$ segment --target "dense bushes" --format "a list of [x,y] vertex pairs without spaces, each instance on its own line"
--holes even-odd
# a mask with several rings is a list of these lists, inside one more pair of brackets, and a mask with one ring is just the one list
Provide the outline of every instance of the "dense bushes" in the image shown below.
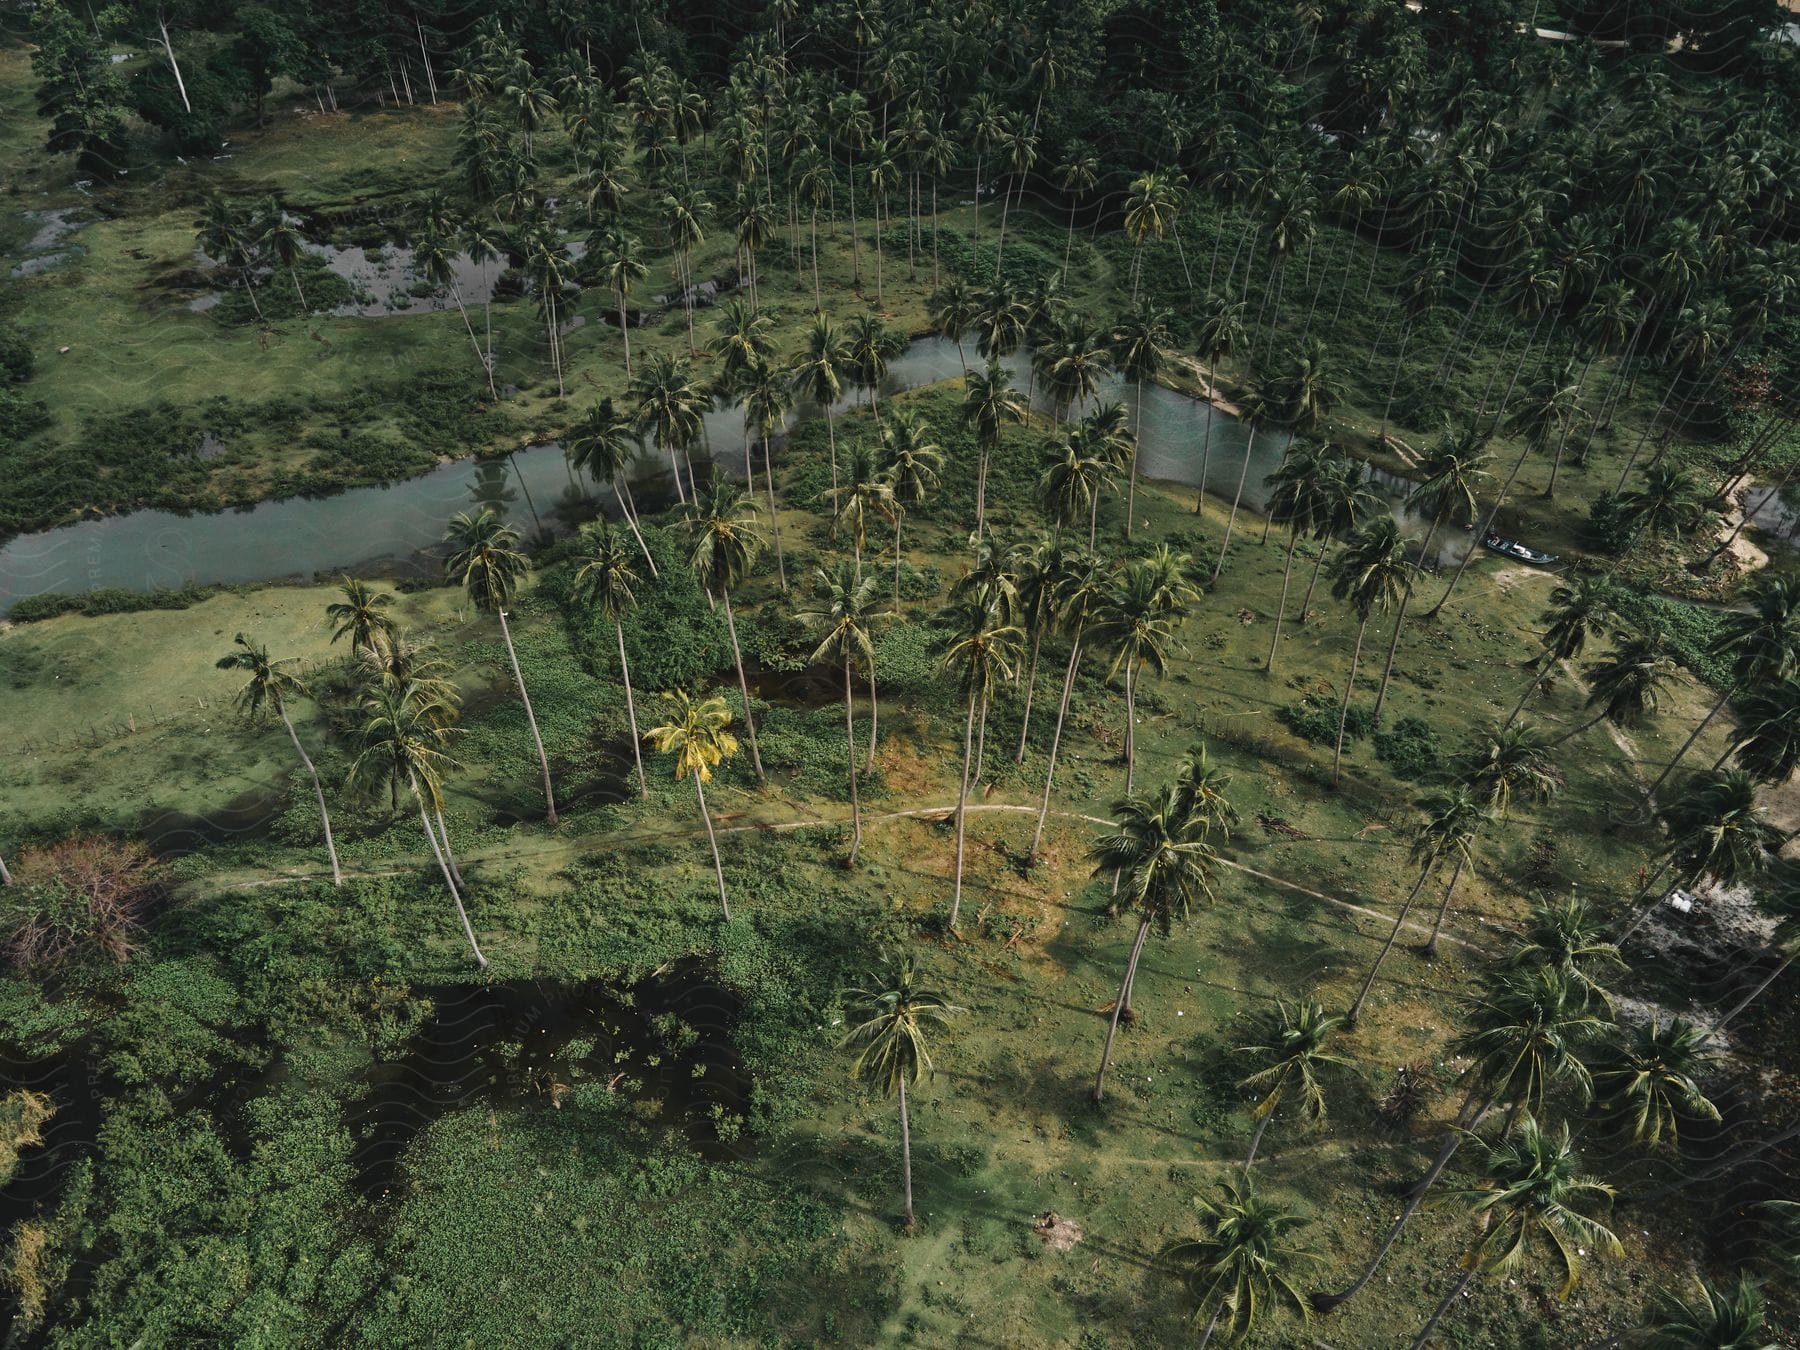
[[225,589],[214,586],[187,586],[179,588],[140,592],[116,588],[100,588],[71,594],[53,593],[23,598],[13,603],[6,617],[16,622],[34,622],[74,613],[90,617],[103,615],[161,610],[183,610]]

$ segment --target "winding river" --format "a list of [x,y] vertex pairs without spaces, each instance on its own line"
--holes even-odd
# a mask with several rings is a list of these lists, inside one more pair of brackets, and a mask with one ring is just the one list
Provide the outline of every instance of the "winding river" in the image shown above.
[[[548,443],[500,459],[449,462],[413,479],[318,497],[289,498],[213,513],[144,510],[81,522],[16,537],[0,549],[0,612],[25,597],[109,587],[143,591],[194,584],[272,581],[378,568],[390,572],[426,571],[420,554],[441,541],[446,522],[455,512],[493,505],[526,531],[569,496],[588,497],[593,490],[572,475],[559,445]],[[1202,449],[1211,423],[1207,490],[1230,500],[1250,441],[1244,503],[1254,509],[1264,500],[1263,476],[1278,463],[1287,437],[1257,432],[1209,404],[1159,386],[1145,388],[1139,459],[1144,477],[1200,487]],[[956,345],[939,337],[918,338],[891,364],[885,394],[957,377],[964,369]],[[742,419],[735,407],[709,413],[706,433],[720,471],[741,473]],[[668,477],[667,466],[648,448],[640,463],[640,475],[649,488]],[[1135,393],[1114,376],[1101,390],[1101,397],[1131,403]],[[1007,361],[1021,387],[1026,383],[1027,359],[1022,354]],[[821,416],[819,408],[806,405],[796,414],[803,419]]]

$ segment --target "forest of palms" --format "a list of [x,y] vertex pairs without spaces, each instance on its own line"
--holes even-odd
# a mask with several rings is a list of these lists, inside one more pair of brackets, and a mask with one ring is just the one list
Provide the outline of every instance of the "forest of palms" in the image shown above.
[[[1219,3],[882,0],[681,7],[613,1],[43,4],[1,18],[10,287],[0,301],[0,714],[12,769],[0,794],[0,1266],[10,1344],[899,1344],[1764,1347],[1800,1344],[1800,567],[1790,537],[1800,498],[1800,28],[1774,0]],[[97,583],[111,527],[158,510],[175,540],[259,502],[368,493],[352,540],[320,531],[306,568],[145,560],[122,587]],[[450,475],[467,496],[421,522],[409,488]]]

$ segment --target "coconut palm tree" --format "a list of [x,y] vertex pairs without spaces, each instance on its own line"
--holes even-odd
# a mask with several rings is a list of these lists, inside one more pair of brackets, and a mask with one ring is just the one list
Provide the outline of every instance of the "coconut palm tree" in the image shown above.
[[1625,969],[1617,947],[1604,935],[1605,921],[1580,898],[1570,897],[1560,901],[1537,900],[1532,907],[1526,926],[1500,963],[1508,971],[1547,967],[1557,970],[1572,986],[1584,992],[1591,1001],[1610,1011],[1611,997],[1601,982],[1601,968],[1616,973]]
[[[1246,338],[1244,323],[1245,303],[1232,301],[1209,294],[1202,303],[1196,351],[1208,369],[1204,389],[1207,403],[1200,468],[1194,511],[1200,515],[1210,483],[1210,453],[1214,422],[1220,414],[1217,406],[1218,362],[1244,345]],[[1246,430],[1244,462],[1240,472],[1238,494],[1240,498],[1254,438],[1254,430]],[[1235,522],[1236,500],[1227,529],[1227,545],[1231,526]]]
[[852,542],[855,569],[859,580],[861,575],[861,556],[871,518],[879,517],[891,523],[897,518],[891,485],[878,468],[874,448],[860,442],[851,447],[842,484],[824,494],[832,506],[831,532],[834,536],[842,529],[848,531]]
[[922,505],[938,484],[943,465],[942,449],[929,439],[929,433],[914,412],[900,407],[889,415],[881,430],[880,471],[887,483],[893,508],[895,550],[894,601],[900,603],[901,534],[906,513]]
[[1447,860],[1454,858],[1459,868],[1471,858],[1474,837],[1487,816],[1480,806],[1465,790],[1431,795],[1417,803],[1425,815],[1411,829],[1410,860],[1419,872],[1393,924],[1388,937],[1344,1018],[1347,1026],[1355,1028],[1362,1007],[1417,898],[1432,873]]
[[1037,345],[1032,356],[1033,376],[1038,379],[1051,408],[1054,422],[1059,423],[1097,393],[1101,380],[1112,369],[1114,350],[1109,332],[1088,324],[1079,314],[1065,313],[1055,318],[1036,338]]
[[703,415],[711,400],[695,377],[689,362],[658,350],[646,356],[627,392],[637,405],[634,420],[639,427],[649,432],[660,451],[668,454],[679,500],[685,508],[690,500],[682,482],[681,459],[688,458],[688,485],[698,500],[698,489],[688,451],[693,441],[704,433]]
[[287,268],[302,310],[308,309],[298,273],[298,266],[305,253],[306,240],[300,219],[286,211],[277,198],[272,195],[266,199],[253,227],[258,231],[258,244],[281,266]]
[[1265,1066],[1241,1080],[1238,1087],[1261,1094],[1251,1116],[1257,1123],[1244,1168],[1248,1177],[1266,1128],[1291,1088],[1297,1101],[1300,1117],[1314,1125],[1322,1124],[1327,1114],[1326,1095],[1317,1075],[1320,1068],[1330,1065],[1350,1067],[1353,1061],[1326,1051],[1333,1034],[1345,1021],[1341,1015],[1329,1015],[1315,999],[1291,1006],[1279,999],[1275,1015],[1267,1019],[1264,1038],[1256,1043],[1237,1047],[1237,1053],[1252,1054],[1267,1062]]
[[266,709],[272,709],[281,720],[311,781],[321,818],[325,843],[331,866],[334,886],[342,886],[342,876],[333,838],[330,819],[317,770],[302,746],[286,706],[287,696],[305,696],[305,686],[297,676],[283,668],[288,662],[271,660],[266,648],[239,633],[234,640],[237,649],[215,662],[217,669],[243,671],[248,679],[236,698],[238,708],[247,718],[256,718]]
[[1170,644],[1187,605],[1188,591],[1172,597],[1167,590],[1164,579],[1149,560],[1133,560],[1106,591],[1094,615],[1091,627],[1094,641],[1115,654],[1107,678],[1123,673],[1125,700],[1124,751],[1127,795],[1131,792],[1135,767],[1135,714],[1137,681],[1145,668],[1160,677],[1166,670]]
[[530,561],[520,549],[518,534],[489,507],[476,514],[460,513],[452,520],[445,537],[453,549],[445,564],[446,577],[460,583],[476,609],[496,615],[539,760],[547,811],[546,822],[553,827],[559,824],[548,763],[511,636],[506,611],[530,569]]
[[1129,796],[1114,803],[1112,810],[1116,828],[1095,841],[1088,852],[1095,865],[1094,876],[1117,876],[1128,904],[1138,913],[1139,924],[1117,1000],[1114,1004],[1093,1095],[1096,1104],[1103,1102],[1105,1081],[1117,1028],[1147,938],[1153,926],[1166,936],[1176,918],[1183,917],[1193,904],[1213,902],[1212,877],[1217,858],[1178,788],[1171,783],[1152,795]]
[[954,933],[960,910],[966,838],[966,808],[974,756],[974,731],[977,716],[983,716],[996,688],[1016,678],[1023,632],[1008,619],[1007,606],[992,599],[979,599],[965,604],[951,614],[947,625],[953,636],[943,659],[943,669],[957,679],[967,706],[963,762],[956,818],[955,881],[948,927]]
[[1179,211],[1178,175],[1160,171],[1143,174],[1129,184],[1122,224],[1126,237],[1132,241],[1133,249],[1131,269],[1132,288],[1131,303],[1137,305],[1141,278],[1143,244],[1151,237],[1161,241],[1173,226]]
[[1707,654],[1730,662],[1732,679],[1648,792],[1652,798],[1706,728],[1739,689],[1762,688],[1800,673],[1800,583],[1783,577],[1759,576],[1747,587],[1743,599],[1747,607],[1725,613]]
[[795,392],[810,399],[822,409],[827,423],[833,490],[839,487],[833,406],[842,395],[850,361],[848,342],[840,329],[822,314],[818,314],[807,334],[802,348],[789,365],[790,376]]
[[974,326],[978,353],[984,360],[991,361],[1010,356],[1019,350],[1031,333],[1032,308],[1018,291],[1006,284],[993,284],[975,292]]
[[1624,1248],[1612,1231],[1586,1211],[1609,1209],[1615,1192],[1610,1186],[1581,1172],[1566,1123],[1554,1137],[1527,1115],[1515,1131],[1485,1145],[1480,1181],[1456,1193],[1453,1200],[1478,1227],[1480,1237],[1462,1257],[1463,1273],[1436,1308],[1412,1343],[1412,1350],[1423,1350],[1440,1320],[1478,1274],[1513,1275],[1523,1270],[1537,1249],[1551,1254],[1564,1275],[1559,1294],[1565,1300],[1579,1281],[1582,1253],[1591,1246],[1622,1257]]
[[489,388],[490,399],[498,399],[492,367],[473,327],[457,283],[455,265],[456,250],[452,241],[435,224],[429,223],[413,240],[413,269],[438,293],[448,291],[457,307]]
[[624,615],[636,608],[635,588],[639,580],[631,565],[630,556],[612,529],[604,521],[582,532],[585,548],[574,576],[573,590],[576,597],[590,605],[597,614],[614,625],[635,763],[640,786],[640,796],[647,796],[647,782],[641,756],[641,740],[635,714],[635,704],[622,625]]
[[1314,441],[1294,441],[1288,448],[1281,463],[1265,480],[1272,492],[1266,509],[1268,521],[1286,524],[1290,535],[1284,563],[1283,579],[1277,611],[1274,638],[1263,669],[1272,674],[1275,654],[1278,647],[1295,553],[1301,534],[1313,532],[1317,521],[1319,502],[1318,490],[1329,451]]
[[1070,652],[1046,769],[1045,784],[1032,842],[1026,860],[1033,863],[1038,856],[1049,809],[1057,759],[1090,617],[1104,601],[1110,580],[1096,559],[1090,554],[1069,560],[1055,607],[1062,631],[1070,640]]
[[404,786],[419,808],[420,820],[479,968],[486,970],[488,962],[477,941],[446,851],[433,827],[431,814],[442,815],[442,777],[457,766],[442,748],[447,732],[445,707],[424,696],[417,687],[385,682],[376,685],[364,703],[365,722],[361,730],[362,750],[349,768],[348,785],[387,783],[391,793]]
[[1621,554],[1629,553],[1640,538],[1660,539],[1667,537],[1679,541],[1683,534],[1696,528],[1708,517],[1701,500],[1702,488],[1694,471],[1664,462],[1645,467],[1643,488],[1618,495],[1617,501],[1618,520],[1630,533]]
[[801,621],[820,639],[809,660],[815,664],[828,660],[841,666],[844,682],[848,779],[853,811],[853,837],[845,867],[854,868],[862,837],[854,724],[853,666],[860,666],[869,676],[873,740],[873,718],[876,704],[875,679],[875,653],[870,631],[876,622],[892,616],[873,611],[880,588],[874,577],[862,578],[854,566],[840,563],[834,571],[818,569],[816,577],[820,608],[800,614]]
[[1800,679],[1787,679],[1763,688],[1745,690],[1737,698],[1738,725],[1731,730],[1731,743],[1712,768],[1723,768],[1726,760],[1736,755],[1738,767],[1761,783],[1786,783],[1800,768]]
[[990,357],[985,371],[977,371],[967,376],[961,415],[964,426],[970,428],[976,437],[979,453],[977,480],[975,533],[979,536],[984,528],[986,482],[992,455],[999,444],[1002,430],[1006,422],[1023,423],[1026,417],[1025,407],[1015,396],[1010,373],[1003,369],[996,358]]
[[1348,604],[1358,619],[1357,636],[1342,703],[1332,771],[1332,787],[1338,786],[1348,714],[1367,627],[1372,616],[1404,598],[1409,589],[1414,566],[1408,559],[1406,545],[1392,516],[1384,515],[1355,532],[1333,563],[1332,595]]
[[1603,637],[1624,627],[1619,608],[1622,593],[1610,577],[1578,572],[1572,585],[1560,584],[1551,591],[1550,604],[1540,617],[1546,625],[1540,652],[1528,664],[1536,673],[1513,709],[1506,723],[1509,727],[1557,664],[1574,660],[1584,650],[1589,637]]
[[1206,1234],[1195,1242],[1181,1244],[1170,1253],[1184,1265],[1198,1292],[1196,1318],[1208,1318],[1198,1344],[1203,1349],[1222,1326],[1227,1340],[1235,1344],[1262,1326],[1268,1308],[1284,1304],[1306,1321],[1310,1311],[1294,1279],[1304,1267],[1317,1263],[1315,1253],[1297,1244],[1292,1235],[1309,1221],[1286,1207],[1258,1196],[1247,1173],[1240,1181],[1220,1180],[1220,1200],[1195,1197]]
[[[1163,349],[1174,344],[1169,325],[1170,311],[1147,306],[1136,306],[1115,325],[1111,337],[1120,373],[1135,384],[1135,412],[1134,441],[1141,445],[1144,390],[1146,382],[1154,382],[1161,371],[1163,363]],[[1131,538],[1134,510],[1137,458],[1135,446],[1128,472],[1128,491],[1126,521],[1126,539]]]
[[1021,732],[1014,763],[1022,764],[1028,737],[1038,662],[1043,636],[1055,630],[1057,619],[1056,609],[1067,573],[1076,556],[1054,535],[1041,535],[1034,543],[1016,549],[1010,562],[1014,580],[1016,610],[1023,629],[1030,637],[1030,652],[1024,671],[1025,700],[1021,715]]
[[880,1090],[884,1097],[898,1097],[900,1113],[905,1225],[908,1230],[915,1228],[907,1087],[933,1068],[926,1031],[933,1023],[945,1023],[964,1011],[939,993],[922,986],[913,958],[909,955],[889,960],[870,977],[865,988],[847,991],[845,998],[846,1021],[856,1019],[839,1046],[858,1051],[852,1066],[853,1077]]
[[1539,804],[1551,800],[1564,786],[1565,778],[1539,732],[1530,723],[1512,723],[1479,738],[1460,775],[1460,780],[1491,815],[1503,821],[1508,819],[1515,795]]
[[[1692,885],[1705,877],[1724,887],[1749,883],[1759,876],[1785,841],[1783,833],[1770,821],[1758,797],[1756,780],[1740,769],[1700,770],[1684,779],[1680,796],[1658,814],[1667,836],[1663,863],[1640,890],[1636,899],[1642,901],[1663,873],[1672,868],[1685,884]],[[1619,936],[1622,945],[1655,910],[1655,902],[1643,906]]]
[[1076,212],[1079,206],[1098,181],[1101,166],[1098,157],[1083,147],[1077,147],[1067,160],[1055,170],[1058,188],[1070,196],[1070,213],[1066,233],[1063,272],[1068,272]]
[[853,384],[868,391],[870,409],[880,422],[879,398],[880,385],[887,376],[890,358],[904,350],[906,340],[903,334],[888,329],[875,314],[865,313],[854,316],[846,326],[846,372]]
[[699,504],[698,513],[689,524],[695,540],[689,561],[695,576],[705,590],[719,599],[725,615],[738,677],[753,764],[759,783],[766,781],[761,762],[744,665],[736,632],[731,593],[745,579],[763,543],[756,504],[737,485],[722,481],[714,482],[709,500]]
[[626,382],[630,384],[633,378],[629,333],[630,327],[628,303],[635,286],[650,274],[642,241],[620,228],[604,233],[594,255],[600,279],[612,295],[617,312],[622,341]]
[[340,589],[345,599],[326,605],[327,619],[335,625],[331,640],[334,645],[340,638],[349,637],[352,657],[368,652],[378,655],[392,647],[398,635],[398,626],[388,611],[394,603],[393,594],[375,590],[362,580],[340,575]]
[[718,308],[718,334],[707,348],[707,354],[720,360],[717,385],[727,391],[734,387],[735,377],[755,363],[772,361],[776,355],[773,321],[741,297],[728,297]]
[[1703,1047],[1707,1035],[1687,1019],[1675,1018],[1665,1025],[1654,1014],[1650,1021],[1619,1035],[1601,1056],[1593,1071],[1596,1110],[1634,1143],[1652,1150],[1679,1151],[1679,1118],[1686,1116],[1718,1122],[1721,1114],[1699,1085],[1711,1062]]
[[690,356],[697,355],[693,318],[696,287],[691,268],[692,253],[705,242],[702,218],[711,211],[711,204],[704,194],[692,188],[685,188],[680,192],[665,195],[660,205],[663,223],[674,258],[674,277],[681,294],[687,321]]
[[1298,616],[1298,623],[1309,623],[1311,603],[1329,551],[1323,543],[1335,537],[1352,535],[1366,520],[1387,514],[1385,504],[1374,487],[1371,471],[1365,462],[1340,452],[1331,452],[1322,460],[1313,495],[1313,524],[1316,538],[1321,541]]
[[963,345],[963,336],[974,324],[979,313],[979,303],[975,292],[965,281],[952,277],[933,293],[929,300],[928,313],[931,330],[938,336],[956,344],[963,373],[966,377],[967,367]]
[[1650,1318],[1630,1343],[1646,1350],[1780,1350],[1777,1342],[1769,1339],[1765,1325],[1764,1303],[1760,1285],[1746,1273],[1739,1273],[1735,1285],[1720,1286],[1700,1276],[1694,1279],[1695,1294],[1685,1299],[1665,1289],[1657,1295]]
[[1040,456],[1039,496],[1058,533],[1086,516],[1089,524],[1088,548],[1096,547],[1098,505],[1116,470],[1116,463],[1108,449],[1098,443],[1090,427],[1084,424],[1072,428],[1060,439],[1044,447]]
[[1656,713],[1666,690],[1681,678],[1679,666],[1667,653],[1667,637],[1659,631],[1627,635],[1599,661],[1586,663],[1583,670],[1590,687],[1585,706],[1598,710],[1593,717],[1561,735],[1546,747],[1553,749],[1581,734],[1604,719],[1625,728],[1641,725]]
[[723,918],[729,923],[731,917],[716,835],[704,793],[704,782],[712,780],[712,768],[738,752],[737,738],[728,731],[732,717],[724,699],[717,696],[696,700],[680,689],[662,695],[668,706],[667,721],[644,734],[658,752],[674,755],[675,777],[693,776],[699,808],[707,831],[718,884]]
[[779,582],[784,595],[787,590],[770,444],[774,431],[784,425],[794,403],[786,372],[770,361],[756,361],[739,372],[736,386],[741,402],[747,428],[754,430],[762,445],[767,502],[772,540],[776,555]]
[[561,341],[561,303],[573,282],[571,270],[572,258],[558,231],[546,221],[531,228],[521,241],[525,262],[525,269],[545,324],[546,341],[558,379],[558,397],[565,396]]
[[[1461,529],[1469,529],[1476,514],[1476,489],[1489,476],[1485,467],[1491,458],[1482,447],[1484,441],[1473,431],[1459,431],[1449,426],[1420,464],[1421,478],[1403,502],[1408,510],[1425,515],[1430,522],[1418,553],[1420,567],[1434,567],[1432,545],[1440,526],[1447,522]],[[1392,675],[1399,639],[1413,592],[1416,569],[1410,573],[1398,607],[1374,711],[1374,720],[1379,724]]]
[[641,433],[634,418],[617,413],[610,398],[604,398],[591,408],[565,445],[565,454],[571,466],[585,473],[596,483],[610,486],[621,515],[635,539],[653,578],[659,574],[643,537],[628,477],[642,450]]

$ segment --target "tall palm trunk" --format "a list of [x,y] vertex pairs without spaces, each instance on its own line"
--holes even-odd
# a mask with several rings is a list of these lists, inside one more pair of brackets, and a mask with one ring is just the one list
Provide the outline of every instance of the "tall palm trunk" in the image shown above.
[[1310,611],[1310,602],[1313,597],[1326,555],[1329,539],[1320,541],[1319,549],[1299,613],[1295,620],[1302,625],[1307,624]]
[[1354,1028],[1360,1015],[1360,1011],[1382,966],[1392,949],[1415,901],[1431,871],[1431,865],[1423,867],[1397,916],[1388,937],[1370,970],[1356,998],[1345,1015],[1345,1025]]
[[[303,748],[278,688],[274,700],[276,710],[289,734],[295,749],[303,764],[312,783],[321,817],[325,842],[332,869],[334,887],[342,885],[342,876],[333,838],[331,824],[319,776],[312,761]],[[10,878],[6,873],[4,864],[0,861],[0,883],[10,884]]]
[[446,861],[450,871],[459,888],[467,885],[461,874],[451,846],[446,819],[440,802],[434,812],[438,839],[441,843]]
[[734,655],[734,661],[737,671],[744,708],[745,723],[752,753],[753,765],[760,784],[767,781],[761,764],[755,725],[743,662],[735,627],[734,616],[727,587],[721,586],[720,593]]
[[1299,531],[1296,527],[1292,532],[1285,562],[1282,587],[1275,620],[1275,626],[1271,646],[1265,664],[1265,673],[1272,673],[1280,637],[1285,610],[1285,604],[1290,582],[1292,567],[1299,537]]
[[725,881],[715,831],[706,802],[700,776],[697,771],[693,776],[695,784],[698,804],[708,836],[718,884],[723,918],[729,923],[730,917]]
[[1150,929],[1150,921],[1146,918],[1141,921],[1131,952],[1119,996],[1113,1008],[1093,1096],[1094,1103],[1099,1104],[1103,1101],[1105,1079],[1122,1010]]
[[[1208,489],[1211,435],[1214,410],[1209,403],[1207,409],[1206,422],[1203,433],[1203,446],[1201,466],[1195,500],[1194,513],[1197,515],[1202,513],[1205,499]],[[1211,388],[1210,378],[1207,387]]]
[[1135,507],[1135,490],[1138,472],[1139,447],[1141,443],[1142,410],[1144,382],[1141,378],[1137,383],[1134,413],[1135,425],[1131,459],[1128,466],[1128,494],[1125,527],[1125,537],[1129,541],[1133,534]]
[[1793,956],[1789,956],[1738,1003],[1720,1018],[1713,1029],[1715,1033],[1722,1029],[1739,1015],[1791,967],[1797,958]]
[[828,445],[832,478],[833,492],[838,491],[839,485],[838,467],[835,450],[835,419],[831,407],[828,402],[824,408],[828,429]]
[[525,711],[539,761],[547,807],[547,823],[555,828],[559,823],[547,758],[519,664],[503,606],[495,606],[518,691]]
[[632,378],[632,366],[629,336],[629,325],[625,297],[622,292],[615,292],[618,302],[617,306],[624,349],[624,361],[626,380],[629,385]]
[[[1386,655],[1373,716],[1375,724],[1379,725],[1391,679],[1402,628],[1413,592],[1413,571],[1409,569],[1407,580],[1398,604],[1392,633]],[[1434,517],[1421,546],[1420,567],[1428,565],[1429,551],[1442,516],[1441,512]]]
[[1468,860],[1466,855],[1460,857],[1448,883],[1434,920],[1432,931],[1423,951],[1428,958],[1435,957],[1442,925],[1451,901]]
[[904,1222],[909,1229],[915,1225],[912,1180],[912,1168],[910,1152],[910,1126],[905,1079],[902,1075],[898,1085],[903,1173],[904,1207]]
[[658,571],[642,534],[634,504],[629,497],[629,487],[622,490],[619,481],[615,480],[613,486],[616,501],[625,520],[639,545],[653,578],[659,578]]
[[[1249,469],[1255,430],[1248,430],[1243,460],[1219,556],[1208,587],[1217,585],[1226,558]],[[1211,415],[1209,410],[1209,429]]]
[[1705,716],[1689,735],[1676,754],[1648,790],[1646,796],[1653,798],[1699,737],[1723,709],[1731,697],[1733,689],[1729,688],[1722,693]]
[[960,910],[965,850],[966,809],[973,749],[974,726],[977,697],[971,692],[965,730],[963,766],[956,817],[955,869],[952,910],[949,921],[950,932],[954,933]]
[[1040,621],[1035,627],[1025,680],[1025,698],[1022,716],[1021,734],[1015,756],[1015,764],[1022,764],[1024,759],[1035,687],[1035,676],[1038,663],[1044,618],[1040,615]]
[[763,454],[765,465],[765,485],[769,508],[771,533],[777,559],[780,588],[785,595],[788,589],[777,514],[769,436],[766,429],[762,437]]
[[1407,1203],[1374,1255],[1355,1281],[1345,1289],[1332,1294],[1313,1293],[1308,1300],[1315,1312],[1330,1312],[1362,1290],[1371,1280],[1410,1220],[1416,1213],[1427,1194],[1449,1164],[1463,1141],[1477,1128],[1489,1105],[1486,1100],[1477,1100],[1481,1088],[1477,1087],[1471,1091],[1446,1134],[1430,1168],[1409,1194]]
[[14,883],[10,873],[6,867],[3,858],[0,858],[0,885],[10,885]]
[[878,706],[875,673],[872,662],[868,677],[870,706],[870,723],[867,752],[862,772],[866,775],[874,770],[878,731]]
[[[478,359],[483,368],[491,399],[498,399],[491,364],[482,349],[480,341],[475,332],[460,293],[460,288],[452,283],[451,290],[469,337]],[[298,282],[296,277],[296,286],[298,290]]]
[[1125,790],[1128,797],[1132,790],[1135,765],[1135,693],[1136,681],[1135,674],[1136,662],[1134,653],[1133,659],[1127,663],[1125,673],[1126,716],[1125,721],[1125,754],[1127,773]]
[[818,212],[815,204],[811,213],[811,259],[813,276],[815,287],[815,313],[822,313],[822,297],[818,259]]
[[1483,539],[1488,535],[1499,512],[1530,451],[1529,443],[1520,453],[1478,531],[1471,537],[1468,549],[1440,599],[1426,615],[1427,619],[1436,619],[1453,594],[1464,572],[1477,553]]
[[1337,788],[1340,778],[1342,752],[1346,733],[1348,712],[1353,692],[1369,617],[1366,613],[1360,621],[1350,669],[1340,713],[1340,718],[1336,742],[1332,775],[1332,786]]
[[1035,861],[1039,851],[1049,808],[1057,758],[1081,651],[1081,639],[1078,631],[1073,642],[1059,706],[1057,719],[1048,761],[1044,791],[1033,839],[1027,858],[1028,862]]
[[409,783],[419,809],[420,820],[447,887],[450,891],[458,916],[479,968],[486,970],[489,963],[480,948],[461,897],[444,854],[441,850],[426,809],[424,798],[415,779]]
[[[1262,1115],[1254,1132],[1244,1165],[1245,1177],[1249,1176],[1267,1128],[1275,1113],[1274,1106]],[[1283,1084],[1287,1075],[1283,1075]]]
[[845,714],[848,776],[853,812],[853,838],[846,864],[847,868],[854,868],[861,841],[860,803],[853,715],[854,707],[853,688],[849,658],[846,653],[843,666],[845,697]]
[[622,681],[626,698],[629,724],[636,768],[640,784],[640,797],[647,797],[647,781],[641,755],[641,741],[635,716],[635,703],[623,635],[621,620],[615,615],[615,631],[621,668]]
[[1475,1277],[1478,1268],[1472,1262],[1466,1268],[1432,1313],[1418,1335],[1411,1344],[1410,1350],[1422,1350],[1430,1338],[1437,1324],[1452,1305],[1464,1292]]
[[901,541],[904,513],[904,508],[898,508],[895,515],[894,594],[896,608],[900,605],[901,572],[902,552]]

